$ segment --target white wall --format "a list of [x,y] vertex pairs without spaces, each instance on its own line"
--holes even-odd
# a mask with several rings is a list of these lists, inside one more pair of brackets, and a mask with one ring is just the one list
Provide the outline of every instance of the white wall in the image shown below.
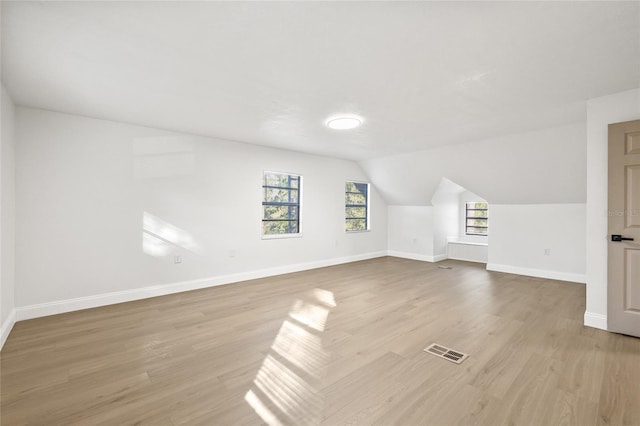
[[15,159],[14,118],[14,105],[3,84],[1,90],[1,112],[0,185],[0,313],[0,347],[1,349],[15,321],[14,301],[15,283]]
[[433,207],[429,206],[388,206],[388,253],[392,256],[408,258],[417,260],[434,261],[433,242],[434,235],[433,222]]
[[449,239],[456,236],[458,231],[460,216],[459,218],[458,193],[449,193],[440,195],[437,200],[433,200],[434,224],[434,235],[433,246],[434,256],[442,258],[446,257],[447,251],[447,243]]
[[[580,282],[585,282],[586,257],[585,250],[586,208],[585,204],[507,205],[491,204],[489,259],[486,269],[497,271],[555,279]],[[545,249],[549,249],[549,255],[545,254]]]
[[640,119],[640,89],[636,89],[590,100],[587,104],[587,213],[586,222],[588,231],[586,245],[587,255],[587,287],[585,325],[603,329],[607,329],[607,257],[608,163],[608,124]]
[[[344,229],[344,180],[368,181],[365,174],[355,162],[176,133],[106,121],[19,107],[16,114],[17,144],[16,170],[17,198],[16,306],[19,319],[125,300],[387,254],[387,207],[373,185],[371,197],[371,232],[345,234]],[[261,240],[262,174],[264,170],[292,172],[303,175],[302,238]],[[174,254],[182,256],[182,264],[173,264]]]
[[[368,180],[363,172],[350,162],[173,133],[163,131],[23,108],[18,108],[18,252],[16,306],[22,307],[23,316],[60,311],[74,298],[90,298],[112,292],[124,293],[109,299],[98,297],[96,303],[118,301],[143,294],[195,287],[242,278],[253,273],[286,272],[289,265],[313,266],[319,263],[377,255],[385,251],[407,254],[423,260],[433,260],[433,208],[421,206],[389,206],[388,212],[374,186],[372,193],[372,232],[359,234],[342,233],[342,194],[334,195],[328,186],[342,187],[345,179]],[[514,272],[580,280],[586,269],[587,293],[585,324],[606,329],[606,124],[640,118],[640,89],[588,101],[587,133],[588,170],[586,215],[582,230],[588,229],[586,260],[582,261],[578,242],[532,232],[515,239],[519,217],[531,205],[491,203],[491,243],[489,266]],[[518,178],[551,190],[549,198],[556,198],[562,193],[573,193],[566,201],[581,200],[581,184],[581,124],[513,136],[515,150],[509,150],[509,137],[428,151],[411,162],[425,169],[434,164],[437,171],[456,161],[460,155],[503,150],[497,162],[527,164],[518,170]],[[260,241],[259,224],[252,228],[244,224],[259,222],[260,209],[255,204],[263,168],[303,173],[305,183],[303,238],[278,241]],[[147,244],[148,252],[167,252],[158,258],[144,253],[142,245],[144,211],[170,225],[165,228],[197,242],[193,252],[170,244]],[[545,203],[536,205],[546,212],[545,229],[555,229],[556,219],[576,214],[577,220],[565,223],[572,231],[580,228],[580,204]],[[398,176],[414,176],[405,159],[364,163],[377,179],[394,172],[396,166],[403,170]],[[251,193],[241,214],[229,205],[239,192]],[[473,173],[463,174],[459,166],[451,168],[460,183],[473,182]],[[1,318],[5,321],[8,290],[3,278]],[[515,188],[507,169],[490,173]],[[559,182],[560,192],[548,184],[548,169]],[[174,252],[183,255],[184,263],[175,266],[171,261]],[[283,249],[288,261],[281,262],[272,247]],[[525,163],[532,149],[539,153],[532,164]],[[558,163],[573,151],[573,160],[561,167]],[[191,281],[184,285],[154,288],[150,286]],[[253,175],[251,182],[244,178],[234,182],[233,175]],[[549,165],[541,169],[539,157],[550,158]],[[480,181],[473,191],[486,195]],[[520,201],[510,189],[504,196]],[[528,198],[537,200],[542,195],[538,190]],[[316,199],[308,197],[311,190],[322,195]],[[431,194],[419,195],[426,205]],[[551,255],[544,257],[544,248],[551,248]],[[82,307],[90,303],[83,299],[76,305]],[[501,191],[502,183],[488,192]],[[43,268],[30,268],[35,263]],[[71,274],[71,266],[79,273]]]
[[564,126],[542,129],[531,132],[509,135],[417,152],[362,161],[360,164],[390,205],[429,205],[431,199],[444,177],[487,200],[491,204],[535,204],[584,203],[586,199],[586,132],[584,121]]
[[434,239],[433,243],[434,247],[434,256],[441,258],[446,258],[447,252],[447,244],[450,238],[455,236],[458,229],[459,215],[457,199],[452,199],[451,201],[444,203],[433,205],[434,213]]
[[[586,183],[586,132],[584,122],[434,149],[410,154],[375,159],[362,162],[363,166],[373,181],[383,192],[389,203],[414,205],[433,204],[434,210],[438,205],[443,177],[468,191],[458,193],[458,228],[454,231],[461,241],[489,244],[488,255],[488,269],[520,274],[581,282],[585,281],[585,252],[584,248]],[[489,204],[490,224],[489,238],[465,236],[462,224],[464,215],[464,201],[486,200]],[[389,249],[411,252],[411,237],[401,225],[389,224],[389,240],[400,246]],[[438,224],[447,213],[433,210],[434,224],[430,232],[433,237],[434,249],[429,259],[438,260],[442,247],[435,247],[449,231]],[[541,215],[535,220],[542,232],[518,229],[529,211],[539,211]],[[544,248],[552,249],[549,256],[544,255]]]
[[447,244],[450,239],[457,239],[460,218],[459,213],[459,194],[465,191],[464,188],[444,177],[443,177],[436,191],[431,200],[433,207],[433,251],[436,258],[442,259],[447,257]]

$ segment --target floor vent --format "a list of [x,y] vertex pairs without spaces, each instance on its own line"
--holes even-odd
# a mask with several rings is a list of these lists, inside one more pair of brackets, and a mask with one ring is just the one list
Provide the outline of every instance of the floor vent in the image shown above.
[[424,351],[445,359],[452,362],[457,364],[461,364],[469,355],[456,350],[453,350],[435,343],[424,349]]
[[452,269],[452,267],[450,266],[438,266],[439,269]]

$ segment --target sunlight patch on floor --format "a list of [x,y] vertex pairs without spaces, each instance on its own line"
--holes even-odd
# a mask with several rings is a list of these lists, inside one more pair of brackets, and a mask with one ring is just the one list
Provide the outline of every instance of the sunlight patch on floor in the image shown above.
[[283,323],[264,361],[253,382],[254,386],[245,394],[245,400],[265,423],[271,426],[287,423],[304,424],[320,422],[323,405],[323,400],[318,389],[320,381],[324,376],[329,362],[329,353],[322,348],[322,333],[325,329],[330,310],[337,305],[332,292],[321,289],[313,289],[304,298],[296,300]]

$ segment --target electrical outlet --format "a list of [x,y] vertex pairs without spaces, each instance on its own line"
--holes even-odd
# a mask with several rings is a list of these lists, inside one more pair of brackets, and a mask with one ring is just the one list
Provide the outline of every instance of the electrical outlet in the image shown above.
[[182,256],[180,255],[175,255],[174,258],[174,264],[178,264],[182,263]]
[[545,250],[544,248],[544,253],[546,256],[550,256],[551,250],[550,248],[546,248]]

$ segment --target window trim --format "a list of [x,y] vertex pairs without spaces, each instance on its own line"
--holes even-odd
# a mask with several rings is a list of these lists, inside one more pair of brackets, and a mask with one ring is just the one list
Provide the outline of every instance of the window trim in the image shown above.
[[[472,236],[476,236],[487,237],[489,228],[488,223],[489,218],[488,214],[489,206],[486,201],[469,201],[465,203],[465,235]],[[484,220],[487,226],[468,226],[468,219],[477,219]],[[471,217],[468,215],[470,211],[487,211],[487,217],[485,218]],[[476,204],[478,203],[485,203],[487,206],[487,208],[481,209],[474,208],[470,210],[469,205],[472,204]],[[481,228],[485,229],[485,233],[475,233],[467,231],[470,228]]]
[[[260,213],[260,233],[261,239],[266,240],[276,239],[299,238],[303,237],[302,230],[303,183],[303,178],[302,174],[293,172],[286,172],[270,170],[263,170],[261,178],[261,185],[260,190],[261,194]],[[276,220],[264,219],[264,205],[287,206],[297,206],[297,212],[298,232],[294,233],[276,234],[265,234],[264,231],[263,225],[265,221],[278,221]],[[282,189],[293,189],[298,191],[298,203],[265,203],[265,196],[264,192],[265,188]],[[298,187],[282,187],[265,185],[265,175],[272,174],[292,176],[296,176],[298,179]]]
[[[359,184],[363,184],[367,185],[366,203],[364,206],[366,207],[365,212],[366,217],[362,218],[346,218],[346,209],[349,207],[361,207],[364,205],[356,204],[347,204],[345,199],[344,205],[345,209],[344,222],[344,232],[347,234],[355,233],[370,232],[370,207],[371,184],[367,182],[355,180],[345,180],[344,191],[342,192],[346,195],[348,193],[355,193],[353,192],[346,192],[346,184],[349,183]],[[359,230],[348,230],[346,227],[347,221],[350,219],[365,219],[365,229]],[[354,194],[360,194],[359,192]]]

